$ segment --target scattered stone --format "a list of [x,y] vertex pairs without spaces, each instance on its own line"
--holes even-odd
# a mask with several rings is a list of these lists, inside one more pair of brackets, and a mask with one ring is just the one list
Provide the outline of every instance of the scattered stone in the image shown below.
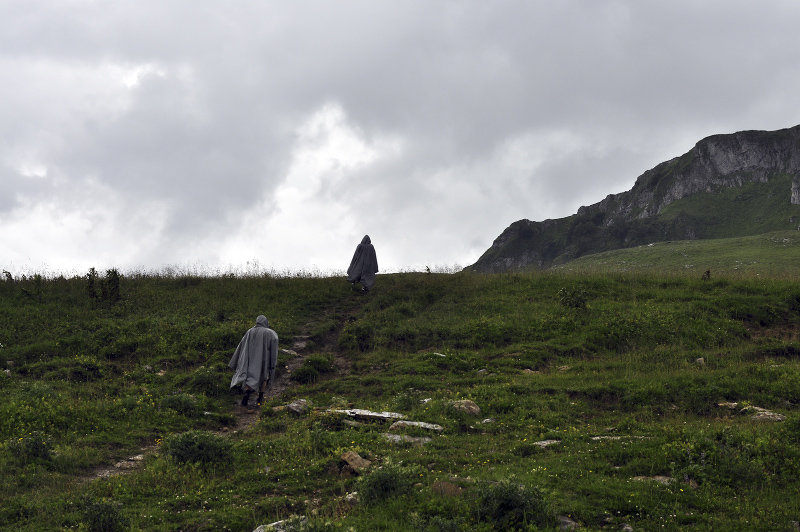
[[668,485],[672,483],[674,479],[670,477],[661,475],[657,475],[653,476],[636,476],[631,479],[638,481],[653,481],[663,485]]
[[559,526],[559,530],[573,530],[581,527],[580,526],[579,523],[566,516],[558,516]]
[[359,499],[358,493],[356,492],[353,492],[346,494],[344,498],[344,501],[351,505],[354,505],[358,503]]
[[10,376],[11,374],[11,370],[9,369],[5,369],[4,372],[7,376]]
[[151,372],[153,369],[151,365],[145,365],[143,368],[143,370],[147,372]]
[[300,517],[294,517],[265,525],[261,525],[252,532],[286,532],[290,530],[295,530],[307,523],[308,519],[304,516]]
[[634,532],[634,530],[632,526],[626,523],[624,523],[621,529],[622,532]]
[[348,409],[344,410],[332,409],[327,411],[330,413],[339,413],[360,419],[371,420],[380,420],[403,419],[407,416],[399,413],[389,412],[377,412],[361,409]]
[[432,400],[432,398],[424,398],[426,399],[422,399],[421,402],[422,404],[426,404]]
[[359,473],[363,470],[368,468],[372,463],[371,461],[363,458],[357,453],[353,451],[344,452],[340,458],[344,461],[352,468],[354,472]]
[[785,421],[785,416],[781,414],[777,413],[764,409],[758,409],[751,417],[751,419],[761,421],[771,421],[780,422]]
[[410,421],[401,420],[393,423],[389,428],[389,430],[400,430],[404,428],[421,428],[431,430],[438,432],[443,432],[443,427],[437,424],[428,423],[424,422]]
[[528,374],[541,374],[541,372],[530,368],[526,368],[522,370],[523,373]]
[[559,440],[542,440],[540,441],[532,442],[532,445],[535,445],[540,447],[541,448],[545,448],[552,445],[560,444],[562,442]]
[[435,352],[434,351],[433,355],[441,357],[446,357],[446,355],[441,353]]
[[566,365],[558,367],[558,371],[563,372],[565,372],[572,368],[571,367]]
[[294,356],[298,356],[298,354],[296,351],[288,349],[282,348],[281,347],[281,352]]
[[459,486],[453,483],[446,481],[437,480],[433,482],[432,490],[433,492],[447,497],[457,497],[461,496],[463,489]]
[[410,443],[414,445],[423,445],[431,441],[431,437],[414,437],[405,435],[401,435],[386,433],[381,434],[388,440],[393,443]]
[[159,376],[164,376],[166,374],[166,370],[162,369],[156,374]]
[[479,423],[484,424],[490,424],[495,422],[497,421],[493,418],[486,418]]
[[486,375],[488,372],[489,371],[485,368],[479,370],[476,372],[480,375]]
[[475,416],[480,415],[481,411],[480,407],[474,402],[470,400],[458,400],[451,403],[454,409]]
[[695,360],[695,361],[698,365],[703,366],[705,365],[705,361],[703,357],[700,357]]
[[309,410],[309,405],[307,400],[303,399],[297,399],[285,407],[290,412],[297,415],[302,415],[306,414]]
[[611,441],[626,439],[648,439],[651,437],[634,435],[622,436],[613,436],[604,435],[600,436],[594,436],[589,439],[594,441],[613,440]]
[[292,346],[294,350],[302,350],[307,347],[310,336],[296,336],[293,338],[294,342]]
[[[782,414],[776,413],[764,408],[755,406],[745,406],[739,410],[739,413],[744,414],[750,414],[752,419],[762,421],[773,421],[780,422],[785,420],[785,416]],[[733,410],[737,409],[740,403],[734,402],[719,402],[717,406]]]

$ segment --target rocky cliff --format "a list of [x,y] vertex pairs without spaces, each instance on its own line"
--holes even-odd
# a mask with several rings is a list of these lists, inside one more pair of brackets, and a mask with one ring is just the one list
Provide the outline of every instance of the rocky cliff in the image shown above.
[[800,126],[776,131],[746,131],[708,137],[700,141],[686,154],[660,164],[638,177],[631,190],[608,196],[596,204],[580,208],[576,214],[565,218],[535,222],[524,219],[511,224],[469,270],[492,272],[546,268],[553,264],[562,263],[582,255],[657,241],[738,236],[796,227],[800,214]]

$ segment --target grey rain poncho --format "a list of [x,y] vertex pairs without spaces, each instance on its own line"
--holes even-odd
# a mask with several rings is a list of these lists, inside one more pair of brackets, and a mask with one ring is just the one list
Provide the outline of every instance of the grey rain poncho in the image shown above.
[[347,272],[348,278],[348,282],[354,283],[359,282],[367,289],[371,288],[374,284],[375,280],[375,275],[378,271],[378,267],[376,253],[369,236],[365,235],[356,249]]
[[268,386],[272,386],[274,379],[279,339],[277,333],[268,327],[268,321],[265,316],[259,315],[256,320],[256,325],[248,330],[241,340],[228,365],[234,372],[230,387],[242,385],[245,390],[259,390],[262,381],[268,381]]

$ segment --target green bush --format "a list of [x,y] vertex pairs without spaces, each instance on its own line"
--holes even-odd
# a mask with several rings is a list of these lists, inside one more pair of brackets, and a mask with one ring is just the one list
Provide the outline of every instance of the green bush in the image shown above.
[[367,475],[359,479],[358,491],[361,502],[368,506],[380,503],[390,498],[403,495],[411,491],[413,483],[413,473],[407,469],[393,464],[388,464],[373,470]]
[[313,367],[308,365],[302,365],[291,374],[291,379],[296,382],[301,383],[311,383],[315,382],[319,376],[319,372]]
[[325,373],[329,372],[333,370],[333,366],[331,358],[327,356],[319,354],[308,356],[308,358],[303,364],[313,368],[320,373]]
[[510,480],[504,480],[497,483],[486,483],[478,489],[477,498],[475,504],[475,512],[477,520],[493,523],[497,529],[513,529],[525,525],[547,526],[553,524],[554,518],[550,507],[539,490],[515,483]]
[[230,378],[225,379],[225,374],[210,367],[201,366],[192,373],[187,383],[187,387],[194,391],[202,393],[207,396],[212,397],[218,397],[229,393],[229,384]]
[[165,396],[160,402],[160,407],[171,409],[182,415],[189,417],[193,417],[199,413],[199,410],[196,399],[190,395],[183,393]]
[[182,463],[198,463],[206,465],[228,462],[232,455],[232,443],[225,438],[207,431],[190,431],[184,433],[171,436],[165,439],[162,449],[162,452],[177,462]]
[[561,305],[569,308],[584,309],[587,305],[587,295],[585,291],[581,289],[570,289],[563,287],[558,290],[558,300]]
[[20,437],[12,439],[9,444],[9,449],[16,460],[21,463],[27,463],[41,460],[46,461],[50,459],[52,455],[50,439],[47,435],[39,431],[32,431]]
[[372,349],[374,345],[374,328],[368,325],[355,322],[346,324],[339,337],[339,347],[346,351],[357,352],[366,352]]
[[90,532],[114,532],[124,530],[128,528],[128,523],[120,511],[119,505],[106,500],[91,501],[87,503],[83,513],[83,521]]

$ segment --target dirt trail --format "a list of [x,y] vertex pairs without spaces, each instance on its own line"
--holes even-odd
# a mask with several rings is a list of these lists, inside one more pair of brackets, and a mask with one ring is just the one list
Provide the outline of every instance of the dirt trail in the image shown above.
[[[340,306],[330,309],[324,309],[318,319],[323,318],[330,312],[335,312],[337,317],[337,326],[326,334],[318,344],[312,344],[309,332],[315,322],[313,321],[307,324],[303,333],[293,337],[290,346],[281,348],[282,353],[293,355],[285,364],[283,370],[276,377],[275,382],[265,395],[265,400],[281,397],[289,387],[293,385],[290,374],[300,367],[310,354],[326,354],[333,355],[336,375],[348,374],[350,370],[350,361],[339,355],[337,349],[339,335],[342,329],[356,310],[360,303],[359,299],[353,299],[344,309]],[[101,466],[94,469],[82,479],[86,481],[128,473],[139,468],[147,456],[157,451],[157,445],[149,445],[141,448],[137,454],[119,461],[112,465]],[[249,406],[244,407],[240,405],[241,395],[235,398],[233,410],[235,421],[232,427],[224,427],[216,433],[223,435],[237,434],[246,431],[259,420],[260,407],[255,404],[256,394],[252,394]]]

